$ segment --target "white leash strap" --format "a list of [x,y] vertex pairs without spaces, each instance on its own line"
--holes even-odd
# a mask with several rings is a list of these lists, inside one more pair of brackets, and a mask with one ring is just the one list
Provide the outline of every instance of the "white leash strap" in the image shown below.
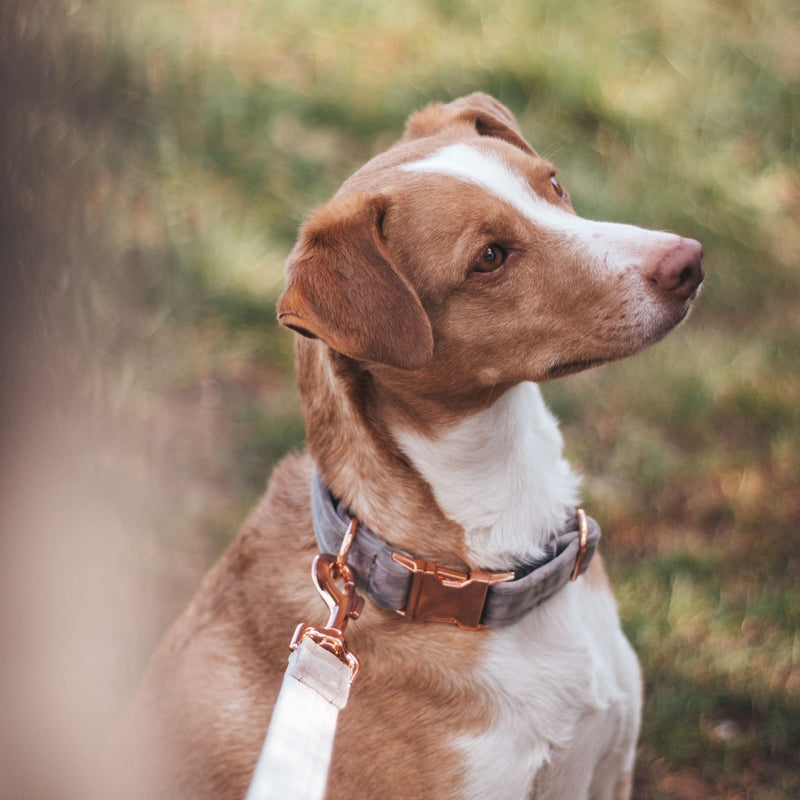
[[347,703],[352,675],[351,667],[307,636],[301,640],[298,648],[291,654],[279,696],[246,800],[320,800],[324,798],[338,713]]
[[337,557],[324,554],[315,557],[312,568],[312,581],[329,610],[329,619],[323,629],[303,624],[297,627],[290,646],[292,652],[262,750],[245,800],[320,800],[324,799],[339,709],[347,704],[350,688],[359,671],[359,661],[347,646],[343,633],[349,620],[358,618],[364,605],[363,598],[357,594],[354,577],[345,561],[357,527],[355,519],[347,531]]

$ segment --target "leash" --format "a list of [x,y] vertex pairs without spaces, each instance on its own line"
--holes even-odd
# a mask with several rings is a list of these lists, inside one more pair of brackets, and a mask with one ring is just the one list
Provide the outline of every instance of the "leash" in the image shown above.
[[343,539],[337,556],[322,554],[315,557],[312,568],[312,581],[329,610],[329,619],[323,628],[300,623],[291,641],[289,662],[261,752],[245,800],[320,800],[324,797],[339,711],[346,705],[351,687],[361,664],[347,646],[344,633],[348,620],[358,618],[365,602],[357,593],[352,571],[346,564],[347,556],[358,526],[357,520],[352,520]]

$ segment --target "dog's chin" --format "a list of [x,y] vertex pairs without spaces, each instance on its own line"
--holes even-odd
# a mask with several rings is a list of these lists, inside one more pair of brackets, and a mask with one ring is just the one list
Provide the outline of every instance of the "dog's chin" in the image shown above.
[[605,363],[613,362],[633,355],[657,343],[682,324],[688,316],[693,304],[690,300],[678,313],[664,320],[661,324],[645,333],[636,342],[632,342],[626,349],[610,354],[598,357],[585,358],[561,362],[557,362],[549,367],[546,373],[545,380],[555,379],[587,370]]
[[677,311],[666,318],[661,325],[656,328],[637,350],[640,350],[650,346],[662,340],[670,333],[682,324],[688,317],[693,307],[693,302],[698,292],[697,289],[694,294]]
[[[550,367],[547,371],[545,379],[548,380],[555,379],[579,372],[584,371],[614,359],[615,357],[591,359],[571,361],[564,363],[558,363]],[[623,356],[617,356],[618,359]]]

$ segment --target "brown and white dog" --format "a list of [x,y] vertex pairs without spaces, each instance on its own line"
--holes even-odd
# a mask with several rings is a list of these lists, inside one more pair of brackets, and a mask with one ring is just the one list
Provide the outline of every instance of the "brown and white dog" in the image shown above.
[[[288,285],[279,303],[279,322],[304,334],[296,342],[297,373],[307,428],[308,454],[288,456],[275,470],[263,499],[152,660],[135,712],[151,759],[137,771],[153,780],[143,792],[148,797],[240,800],[245,794],[285,669],[288,643],[297,622],[322,623],[327,615],[308,573],[316,547],[309,498],[314,466],[333,495],[373,533],[396,548],[449,567],[504,571],[535,562],[575,510],[578,481],[562,457],[562,439],[535,383],[627,356],[661,339],[685,317],[703,279],[700,243],[671,234],[577,217],[552,165],[528,146],[511,112],[493,98],[477,93],[445,105],[432,104],[410,118],[403,138],[348,179],[330,203],[311,214],[288,261]],[[596,555],[587,572],[511,625],[472,631],[442,623],[410,621],[371,602],[346,633],[363,666],[339,725],[329,784],[330,798],[628,798],[642,703],[637,660],[624,636],[601,560]]]

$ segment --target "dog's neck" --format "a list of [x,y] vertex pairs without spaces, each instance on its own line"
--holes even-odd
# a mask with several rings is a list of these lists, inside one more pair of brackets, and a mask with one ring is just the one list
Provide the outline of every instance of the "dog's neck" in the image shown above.
[[396,436],[401,448],[432,488],[437,502],[448,517],[458,522],[464,529],[468,562],[486,569],[501,570],[537,559],[552,533],[560,530],[576,505],[578,481],[562,456],[563,442],[555,419],[545,405],[538,387],[531,383],[521,383],[506,392],[489,407],[445,428],[434,439],[411,430],[396,430]]
[[419,410],[405,402],[395,405],[390,391],[377,383],[373,375],[318,342],[298,342],[296,364],[306,420],[309,449],[325,482],[358,518],[383,539],[402,549],[446,563],[501,571],[535,559],[551,533],[560,529],[575,506],[578,482],[562,457],[562,440],[555,420],[542,401],[538,387],[528,382],[509,389],[481,410],[451,414],[434,428],[419,425]]

